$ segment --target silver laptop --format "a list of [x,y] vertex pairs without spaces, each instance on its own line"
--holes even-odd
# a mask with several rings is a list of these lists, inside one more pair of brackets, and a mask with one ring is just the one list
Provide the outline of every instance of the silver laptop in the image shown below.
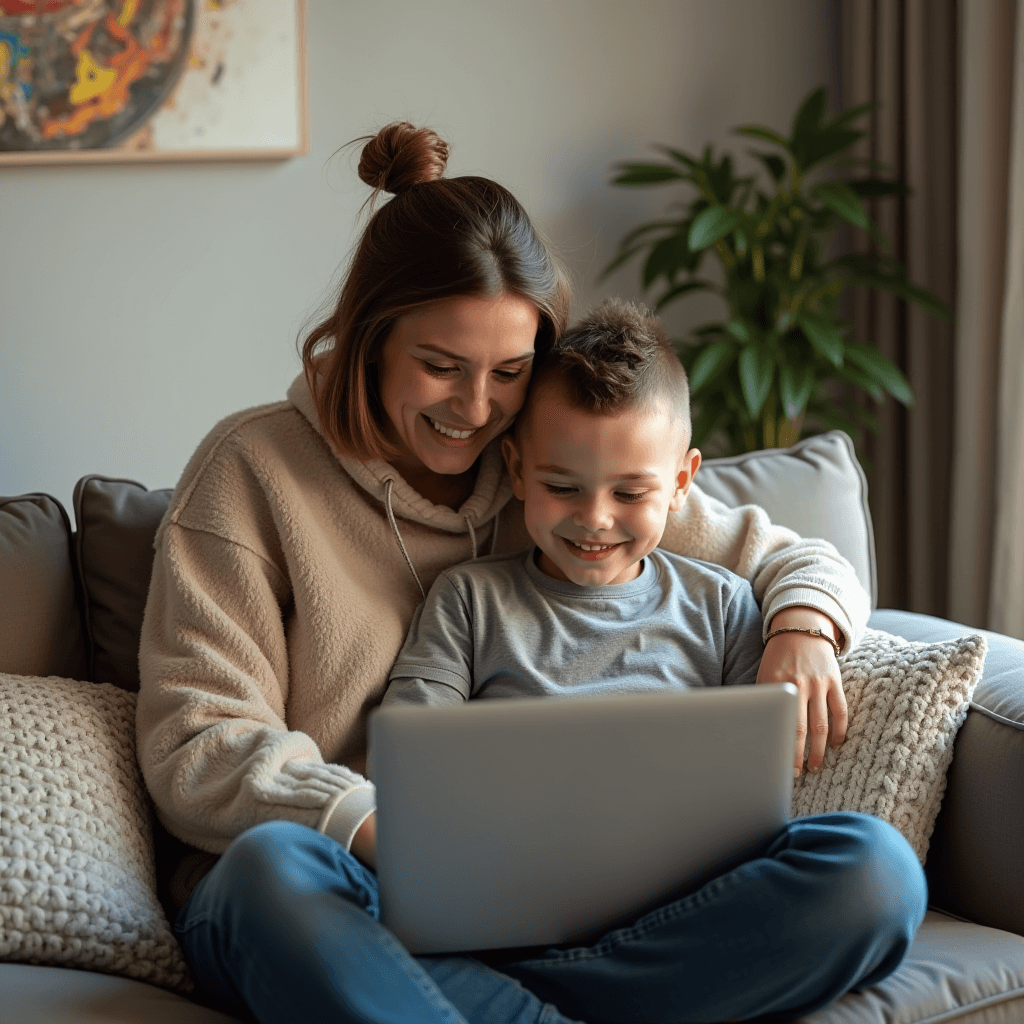
[[690,890],[749,858],[790,819],[797,688],[787,683],[632,695],[475,701],[449,708],[382,707],[369,720],[369,774],[378,789],[378,868],[383,923],[415,954],[587,942]]

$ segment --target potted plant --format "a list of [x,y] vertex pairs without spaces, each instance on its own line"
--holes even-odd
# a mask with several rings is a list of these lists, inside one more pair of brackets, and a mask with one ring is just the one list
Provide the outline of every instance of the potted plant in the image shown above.
[[[906,193],[901,182],[873,176],[842,180],[836,172],[853,164],[847,153],[865,133],[850,126],[873,105],[856,106],[827,119],[828,90],[819,87],[806,98],[796,113],[789,138],[757,124],[736,128],[735,133],[772,147],[750,151],[768,174],[738,175],[728,154],[718,157],[708,145],[700,159],[666,146],[657,146],[669,162],[621,164],[613,183],[630,187],[683,182],[695,191],[691,198],[671,204],[667,218],[643,224],[625,236],[604,275],[641,254],[643,288],[656,290],[656,310],[699,290],[718,292],[726,302],[727,318],[694,329],[690,338],[675,343],[689,375],[694,407],[694,446],[716,435],[725,454],[791,444],[808,431],[807,419],[857,435],[862,427],[877,431],[877,417],[857,396],[866,393],[875,403],[887,392],[906,406],[914,399],[906,377],[867,340],[852,340],[837,301],[846,288],[859,284],[888,291],[945,318],[950,312],[935,296],[911,283],[901,263],[884,253],[831,256],[836,231],[845,223],[867,230],[883,249],[886,242],[865,212],[863,200]],[[721,284],[700,275],[709,256],[721,264]],[[838,380],[849,388],[829,386]]]

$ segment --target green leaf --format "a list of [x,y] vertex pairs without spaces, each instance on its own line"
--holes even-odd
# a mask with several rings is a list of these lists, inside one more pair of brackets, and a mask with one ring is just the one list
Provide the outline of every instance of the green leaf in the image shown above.
[[656,143],[655,148],[667,154],[691,170],[694,170],[701,165],[696,159],[678,150],[668,146]]
[[848,186],[860,198],[871,198],[895,195],[909,195],[909,189],[901,182],[875,178],[866,178],[847,182]]
[[644,235],[654,231],[671,229],[688,230],[688,225],[681,221],[662,220],[662,221],[649,222],[639,226],[623,237],[619,244],[620,249],[630,245],[636,240]]
[[715,401],[709,401],[702,404],[699,415],[694,419],[691,442],[691,447],[701,447],[719,426],[728,414],[728,409],[723,403]]
[[880,401],[883,397],[883,391],[875,381],[857,367],[847,364],[837,370],[836,375],[841,379],[868,393],[875,402]]
[[824,161],[837,156],[849,148],[862,138],[865,133],[846,129],[836,129],[828,128],[803,141],[799,147],[793,145],[794,158],[804,173]]
[[652,248],[644,267],[642,281],[646,289],[660,276],[664,276],[670,285],[679,271],[688,269],[693,260],[693,254],[688,247],[686,237],[681,235],[672,235],[656,243]]
[[717,290],[716,286],[709,282],[697,280],[691,280],[672,287],[658,299],[654,308],[655,312],[660,311],[664,306],[685,294],[698,290]]
[[612,184],[627,185],[645,185],[683,179],[687,177],[677,169],[667,165],[645,164],[630,164],[626,163],[619,165],[624,169],[618,176],[612,179]]
[[733,337],[740,342],[745,344],[751,341],[751,336],[749,328],[741,319],[735,317],[726,324],[726,331]]
[[829,123],[828,128],[834,128],[843,127],[864,114],[874,109],[877,105],[876,103],[868,102],[847,109],[841,112]]
[[784,160],[777,155],[753,150],[747,150],[750,154],[762,162],[769,174],[776,183],[781,182],[785,175],[786,171],[786,165]]
[[818,132],[822,125],[828,104],[828,92],[826,87],[819,87],[808,95],[798,110],[793,123],[791,142],[794,150],[800,147],[801,143]]
[[722,206],[710,206],[695,217],[690,229],[688,242],[691,250],[695,252],[702,250],[712,245],[734,228],[737,218],[736,212]]
[[914,405],[914,396],[908,381],[900,370],[874,347],[856,343],[846,345],[846,360],[858,367],[874,381],[880,385],[902,404],[908,407]]
[[815,381],[812,365],[807,361],[796,365],[785,363],[780,366],[779,375],[780,393],[783,415],[789,419],[795,419],[803,412],[810,397]]
[[599,276],[601,281],[639,252],[641,252],[646,247],[643,243],[629,248],[619,253],[609,264],[604,267]]
[[771,388],[774,376],[775,365],[770,353],[756,343],[747,346],[741,351],[738,362],[740,382],[747,410],[751,418],[755,419],[760,415]]
[[689,372],[689,383],[691,394],[697,394],[724,369],[733,361],[735,354],[735,345],[729,341],[723,340],[711,344],[700,353],[695,360]]
[[734,133],[772,143],[788,150],[789,148],[789,141],[776,132],[761,126],[752,125],[750,126],[745,126],[734,129]]
[[[927,312],[941,319],[950,320],[952,315],[949,308],[931,293],[909,282],[900,264],[896,261],[863,254],[854,254],[835,260],[831,267],[846,270],[855,282],[886,291],[919,306]],[[893,268],[887,272],[886,267]]]
[[842,218],[855,225],[863,228],[867,226],[867,217],[860,200],[857,195],[850,186],[842,182],[824,182],[819,184],[812,190],[812,194]]
[[805,311],[797,315],[796,321],[816,352],[838,368],[843,365],[844,343],[841,330],[835,323],[820,315]]
[[724,327],[722,323],[717,322],[697,326],[690,331],[694,336],[703,338],[716,335],[720,335],[724,333]]

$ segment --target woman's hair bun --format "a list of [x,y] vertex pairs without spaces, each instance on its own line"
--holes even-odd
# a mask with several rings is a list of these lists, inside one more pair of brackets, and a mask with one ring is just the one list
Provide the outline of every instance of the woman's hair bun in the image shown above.
[[434,131],[427,127],[418,128],[410,123],[402,121],[387,125],[374,136],[368,137],[362,151],[358,167],[359,178],[376,190],[399,194],[414,185],[438,179],[444,174],[450,152],[448,144]]

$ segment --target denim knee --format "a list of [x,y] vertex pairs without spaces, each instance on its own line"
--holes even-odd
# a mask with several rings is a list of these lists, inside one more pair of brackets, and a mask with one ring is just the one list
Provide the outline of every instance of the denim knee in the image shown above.
[[269,821],[252,827],[236,837],[222,855],[219,873],[225,896],[239,897],[263,918],[269,904],[289,904],[298,898],[329,891],[342,896],[378,917],[379,899],[375,877],[337,842],[306,826],[287,821]]
[[828,815],[829,822],[846,838],[842,851],[842,884],[847,926],[859,925],[868,931],[889,933],[909,945],[924,917],[927,903],[927,882],[919,860],[905,837],[890,824],[872,815],[854,812]]

